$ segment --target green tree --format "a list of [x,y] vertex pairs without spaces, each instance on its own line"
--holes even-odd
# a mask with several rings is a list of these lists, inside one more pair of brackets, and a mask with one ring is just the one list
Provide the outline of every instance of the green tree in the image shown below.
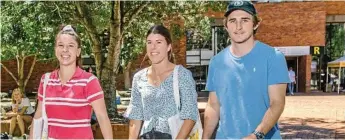
[[332,61],[340,57],[344,56],[345,44],[345,36],[344,25],[342,24],[331,24],[326,26],[326,40],[327,38],[326,45],[326,56],[330,59],[327,61]]
[[[29,1],[1,1],[1,23],[2,21],[1,30],[1,60],[17,59],[17,72],[10,71],[7,66],[1,63],[2,68],[9,73],[16,82],[19,88],[21,88],[25,93],[25,88],[35,67],[36,61],[47,60],[51,60],[54,56],[54,50],[55,36],[58,31],[58,26],[64,23],[71,22],[70,18],[66,18],[62,17],[62,11],[58,8],[65,5],[61,3]],[[84,48],[83,54],[90,54],[90,43],[87,38],[83,37],[86,36],[82,31],[79,36],[82,36],[82,47]],[[28,57],[33,57],[33,61],[31,63],[29,73],[24,73],[24,64]],[[76,30],[84,30],[80,25]]]
[[[2,24],[1,29],[1,60],[7,60],[16,58],[17,62],[17,74],[15,77],[15,73],[9,70],[5,65],[1,63],[2,68],[10,74],[17,84],[20,89],[25,93],[25,88],[31,76],[33,70],[35,66],[37,60],[40,58],[44,59],[51,58],[52,56],[54,38],[51,34],[53,29],[50,23],[45,22],[49,16],[54,16],[54,12],[52,12],[51,15],[44,14],[48,9],[40,3],[22,2],[13,2],[9,1],[5,2],[1,1],[1,20]],[[24,71],[24,66],[25,60],[29,57],[33,57],[33,59],[29,72],[25,76]]]
[[[148,28],[154,24],[173,23],[176,18],[181,19],[185,21],[184,26],[172,26],[171,32],[174,39],[177,39],[183,35],[186,29],[192,27],[202,32],[201,35],[206,38],[210,37],[210,21],[205,17],[204,13],[211,8],[219,8],[223,9],[224,2],[186,1],[89,1],[73,1],[63,2],[59,1],[53,2],[44,2],[31,1],[27,2],[2,2],[2,15],[6,15],[7,19],[2,18],[2,22],[8,20],[4,23],[5,27],[1,27],[2,37],[6,38],[7,42],[1,44],[3,49],[0,53],[11,52],[17,54],[16,52],[25,52],[25,55],[35,54],[38,51],[41,58],[49,58],[53,57],[54,34],[52,32],[56,33],[56,27],[62,23],[69,23],[77,25],[77,30],[80,34],[82,38],[85,52],[92,55],[95,61],[97,75],[100,80],[105,93],[105,97],[110,117],[116,116],[116,105],[114,104],[115,94],[116,75],[130,70],[131,63],[143,50],[145,46],[145,35]],[[10,38],[4,36],[12,36],[10,27],[16,23],[19,23],[26,28],[22,30],[25,34]],[[26,52],[27,47],[19,47],[13,48],[21,43],[25,46],[30,42],[34,43],[31,54]],[[19,42],[21,36],[25,37],[25,41]],[[34,17],[24,21],[21,20],[31,16]],[[8,59],[17,55],[6,56]],[[10,42],[14,38],[17,42]],[[31,9],[26,12],[22,9]],[[19,51],[23,48],[26,51]],[[200,21],[205,24],[200,25]],[[27,37],[31,38],[28,41]],[[20,13],[14,11],[20,11]]]

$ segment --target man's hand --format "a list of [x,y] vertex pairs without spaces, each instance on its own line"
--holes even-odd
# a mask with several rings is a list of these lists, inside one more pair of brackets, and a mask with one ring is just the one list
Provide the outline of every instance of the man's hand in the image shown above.
[[252,133],[251,134],[241,139],[257,139],[255,135]]

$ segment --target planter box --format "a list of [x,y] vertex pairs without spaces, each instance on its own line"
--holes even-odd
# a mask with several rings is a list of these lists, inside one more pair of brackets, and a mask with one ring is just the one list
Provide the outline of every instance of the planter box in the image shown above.
[[[111,126],[112,126],[113,138],[114,139],[128,139],[129,131],[129,124],[122,124],[116,123],[112,123]],[[99,126],[98,125],[96,129],[93,133],[95,139],[103,139],[103,136],[101,130]]]
[[[113,135],[113,139],[128,139],[129,131],[129,124],[112,123],[111,125],[112,127]],[[95,139],[103,139],[103,136],[100,128],[98,124],[96,128],[96,130],[92,132],[94,133],[93,134]],[[201,120],[201,121],[203,125],[204,117],[204,110],[201,110],[199,109]]]
[[[10,125],[11,119],[5,119],[1,118],[0,133],[5,133],[5,132],[9,133],[10,127]],[[21,133],[17,122],[17,125],[13,133],[13,136],[21,136]],[[26,135],[27,134],[29,134],[28,126],[30,125],[32,121],[28,122],[25,122],[24,120],[24,124],[25,124],[24,126]]]

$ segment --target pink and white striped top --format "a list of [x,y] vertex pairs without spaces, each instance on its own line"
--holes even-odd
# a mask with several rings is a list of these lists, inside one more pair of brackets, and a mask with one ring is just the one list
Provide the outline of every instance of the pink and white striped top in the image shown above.
[[[48,137],[52,139],[93,139],[93,135],[90,124],[92,106],[89,104],[98,99],[104,98],[103,92],[97,77],[83,70],[78,67],[72,78],[66,84],[62,85],[60,80],[58,76],[58,70],[56,70],[51,73],[49,81],[46,88],[46,111],[48,119]],[[40,85],[38,91],[38,99],[42,102],[44,74],[41,79]]]

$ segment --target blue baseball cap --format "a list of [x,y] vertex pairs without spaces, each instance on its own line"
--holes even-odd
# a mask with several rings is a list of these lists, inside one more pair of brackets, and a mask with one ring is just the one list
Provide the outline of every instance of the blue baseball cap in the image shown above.
[[256,15],[257,13],[255,8],[252,2],[248,0],[238,0],[234,1],[230,1],[229,6],[228,4],[227,10],[224,15],[226,17],[232,12],[236,10],[242,10],[252,15]]

